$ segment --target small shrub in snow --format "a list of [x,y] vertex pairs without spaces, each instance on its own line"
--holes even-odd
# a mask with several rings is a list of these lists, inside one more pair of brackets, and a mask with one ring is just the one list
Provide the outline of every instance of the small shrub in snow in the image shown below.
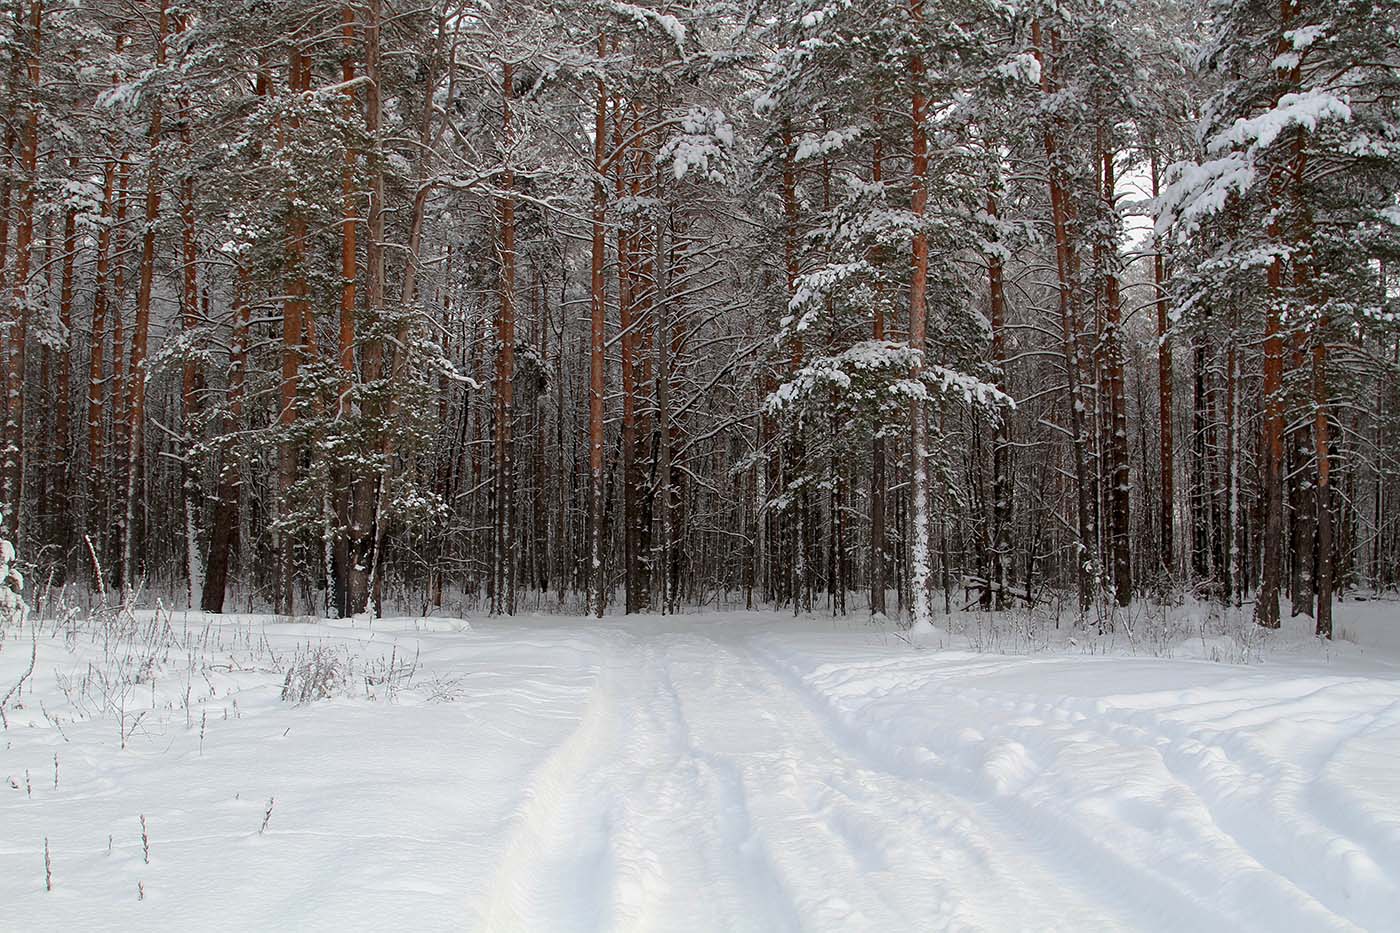
[[330,698],[338,694],[346,693],[351,682],[353,662],[349,655],[323,644],[318,644],[298,650],[292,662],[287,668],[281,693],[281,699],[298,705]]
[[379,658],[368,663],[365,675],[366,694],[370,699],[381,698],[391,701],[395,699],[399,691],[410,684],[417,670],[419,657],[416,651],[412,662],[398,656],[395,644],[388,659]]

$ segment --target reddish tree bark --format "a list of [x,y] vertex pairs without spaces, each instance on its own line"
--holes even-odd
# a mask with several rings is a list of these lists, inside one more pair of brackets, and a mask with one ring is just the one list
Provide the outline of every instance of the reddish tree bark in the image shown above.
[[6,342],[4,461],[0,468],[0,503],[4,504],[5,534],[12,541],[18,541],[20,536],[24,470],[24,376],[30,276],[36,199],[40,65],[43,0],[33,0],[29,12],[29,51],[27,70],[30,96],[21,139],[19,212],[15,248],[15,274]]
[[[916,227],[914,236],[910,288],[910,346],[918,356],[911,375],[918,380],[924,369],[923,355],[926,351],[928,244],[927,232],[922,225],[927,203],[927,135],[924,123],[927,103],[923,87],[925,79],[922,55],[917,52],[910,59],[912,147],[911,207]],[[928,622],[931,617],[930,595],[931,555],[929,536],[927,448],[928,427],[926,402],[916,396],[910,407],[911,431],[911,560],[910,578],[912,613],[915,624]],[[910,13],[916,29],[923,25],[923,0],[911,0]]]
[[[126,487],[123,532],[123,593],[128,592],[137,569],[135,527],[139,471],[143,448],[146,378],[145,372],[154,274],[156,227],[159,217],[162,181],[159,148],[162,126],[162,101],[155,96],[148,136],[149,152],[145,206],[145,228],[143,233],[136,314],[131,340],[127,410]],[[164,65],[166,57],[165,42],[168,24],[166,0],[160,1],[155,59],[158,67]]]
[[[285,265],[287,296],[283,303],[281,367],[278,421],[283,434],[279,447],[278,490],[279,518],[283,523],[278,535],[278,581],[275,604],[279,613],[290,616],[294,609],[294,573],[295,565],[293,536],[286,522],[291,512],[290,495],[297,478],[297,460],[299,447],[291,435],[297,420],[297,405],[306,318],[309,309],[307,297],[306,260],[307,221],[303,212],[293,206],[289,212]],[[306,51],[294,45],[289,54],[289,88],[294,96],[310,89],[310,60]],[[294,101],[292,115],[287,121],[290,144],[297,145],[296,135],[302,122]]]
[[[341,282],[337,344],[337,360],[340,376],[335,417],[343,423],[353,415],[351,396],[353,390],[355,363],[357,273],[357,235],[359,191],[355,180],[359,154],[354,144],[347,144],[342,171]],[[343,618],[351,614],[349,577],[351,572],[351,478],[347,458],[339,457],[332,466],[333,510],[335,524],[332,550],[335,610]],[[342,10],[342,33],[344,49],[342,60],[342,82],[346,84],[344,114],[347,125],[353,117],[356,107],[356,90],[350,84],[355,78],[354,48],[355,40],[355,16],[353,8],[348,5]]]
[[[1173,363],[1171,342],[1169,338],[1169,302],[1166,290],[1166,270],[1161,241],[1159,237],[1154,244],[1153,268],[1158,346],[1159,460],[1160,491],[1159,534],[1160,559],[1163,569],[1170,575],[1175,569],[1174,515],[1175,511],[1173,403]],[[1151,184],[1154,199],[1159,196],[1160,174],[1158,156],[1154,150],[1150,162]]]
[[[1132,592],[1130,537],[1129,466],[1123,351],[1121,328],[1122,309],[1116,265],[1117,245],[1111,241],[1104,246],[1104,286],[1107,326],[1104,338],[1109,402],[1108,458],[1110,469],[1109,520],[1114,588],[1118,605],[1125,607],[1131,602]],[[1114,162],[1112,150],[1104,149],[1102,153],[1103,198],[1106,212],[1111,216],[1116,211]]]
[[[64,224],[62,268],[60,278],[60,325],[65,338],[59,354],[58,393],[55,422],[55,435],[58,453],[56,484],[57,504],[62,516],[59,522],[60,544],[66,548],[71,544],[70,536],[74,526],[71,515],[71,480],[73,440],[72,435],[72,353],[73,309],[75,285],[75,266],[77,250],[77,209],[71,205],[65,212]],[[70,169],[76,173],[79,164],[77,158],[71,158]]]

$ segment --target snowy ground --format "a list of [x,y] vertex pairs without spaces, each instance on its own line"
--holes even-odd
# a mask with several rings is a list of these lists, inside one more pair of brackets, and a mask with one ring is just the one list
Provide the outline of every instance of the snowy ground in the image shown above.
[[[19,930],[383,929],[537,931],[1321,930],[1400,929],[1400,602],[1371,602],[1342,608],[1343,639],[1327,649],[1295,633],[1260,645],[1246,629],[1189,633],[1190,627],[1090,639],[968,618],[909,640],[872,625],[757,615],[451,622],[438,620],[279,624],[267,619],[139,615],[11,627],[0,651],[0,697],[38,660],[0,742],[0,928]],[[46,892],[45,839],[53,886]]]

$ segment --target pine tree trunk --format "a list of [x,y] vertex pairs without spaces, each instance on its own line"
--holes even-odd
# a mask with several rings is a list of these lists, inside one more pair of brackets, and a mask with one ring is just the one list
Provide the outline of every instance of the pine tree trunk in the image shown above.
[[229,575],[231,553],[238,541],[241,460],[238,441],[235,436],[242,426],[249,334],[249,300],[250,278],[246,262],[240,259],[234,288],[233,307],[233,337],[230,352],[227,406],[223,422],[217,498],[200,604],[204,611],[222,614]]
[[[186,542],[187,604],[192,609],[201,599],[203,570],[199,553],[199,475],[194,462],[199,398],[202,377],[194,357],[190,354],[183,365],[181,395],[183,416],[182,493]],[[187,339],[193,334],[198,322],[198,303],[197,252],[194,177],[187,171],[180,185],[180,204],[182,227],[182,265],[181,328]],[[191,132],[192,116],[189,97],[185,96],[181,103],[180,135],[185,158],[190,161],[193,152]],[[178,27],[182,32],[186,25],[182,16]]]
[[[1011,543],[1012,479],[1010,473],[1010,434],[1008,412],[993,412],[994,430],[992,454],[992,545],[990,583],[995,595],[994,607],[1001,611],[1009,607]],[[989,317],[991,328],[991,361],[995,369],[997,389],[1006,392],[1006,309],[1003,260],[998,243],[988,257]],[[987,195],[987,214],[995,221],[998,217],[998,203],[995,188]]]
[[[795,502],[789,497],[788,509],[793,510],[784,523],[789,557],[789,574],[785,577],[794,612],[810,611],[807,548],[808,501],[803,474],[805,470],[805,447],[802,436],[803,425],[799,422],[788,441],[782,459],[782,479],[789,486],[799,483],[803,485]],[[798,224],[795,153],[790,118],[784,118],[782,133],[783,155],[782,193],[784,209],[784,250],[787,298],[793,297],[800,268],[797,248]],[[801,336],[794,336],[788,372],[795,374],[801,367],[805,351]]]
[[[1264,502],[1261,582],[1255,605],[1255,621],[1266,628],[1280,628],[1279,599],[1282,562],[1282,476],[1284,420],[1282,391],[1283,371],[1283,340],[1281,320],[1282,290],[1282,259],[1275,257],[1268,270],[1268,305],[1264,346],[1263,388],[1265,411],[1263,443],[1263,496]],[[1276,223],[1272,234],[1277,236]]]
[[[128,598],[134,576],[138,573],[135,521],[136,517],[138,484],[142,465],[146,383],[147,375],[145,368],[150,322],[155,259],[155,243],[161,196],[161,166],[159,152],[162,122],[162,102],[158,96],[154,99],[148,136],[149,154],[147,170],[147,184],[136,312],[131,341],[128,388],[125,470],[126,483],[122,549],[123,583],[123,599]],[[157,66],[165,63],[165,41],[168,23],[166,0],[160,1],[156,53]]]
[[[1075,295],[1075,273],[1077,263],[1069,233],[1070,208],[1054,131],[1047,125],[1043,139],[1048,169],[1050,197],[1055,238],[1058,287],[1058,305],[1064,361],[1067,377],[1067,403],[1072,441],[1077,508],[1077,538],[1074,558],[1080,611],[1087,611],[1091,600],[1091,571],[1096,551],[1094,504],[1089,475],[1088,430],[1082,385],[1082,366],[1079,347],[1077,303]],[[1046,64],[1039,20],[1032,22],[1034,52],[1041,63],[1042,94],[1048,98],[1053,92],[1050,69]],[[1055,47],[1054,31],[1050,30],[1048,36],[1050,47]]]
[[1240,561],[1239,532],[1239,465],[1237,461],[1239,446],[1239,371],[1238,332],[1235,309],[1232,309],[1230,336],[1226,358],[1226,375],[1225,426],[1226,436],[1224,457],[1226,505],[1224,519],[1225,530],[1222,536],[1225,552],[1222,568],[1225,578],[1225,596],[1237,606],[1242,599],[1243,583]]
[[[910,290],[910,346],[917,356],[911,377],[919,380],[923,371],[926,346],[926,297],[929,250],[927,233],[923,226],[927,197],[927,139],[924,125],[926,101],[923,88],[925,79],[922,55],[917,52],[910,59],[912,146],[911,208],[916,227],[913,239]],[[931,555],[929,536],[927,444],[928,426],[926,401],[916,396],[910,407],[911,431],[911,530],[910,579],[912,606],[912,620],[915,625],[931,623],[930,591]],[[922,26],[924,0],[911,0],[910,13],[916,29]]]
[[[605,317],[604,242],[606,201],[604,184],[607,106],[608,97],[603,77],[596,81],[596,101],[594,155],[594,192],[592,214],[592,239],[590,269],[590,380],[588,425],[590,529],[588,545],[587,592],[587,613],[602,618],[606,605],[606,579],[603,565],[604,481],[603,470],[604,462]],[[598,54],[601,59],[606,53],[606,36],[599,34]]]
[[[130,190],[130,152],[123,151],[118,162],[113,251],[113,292],[109,311],[112,321],[112,446],[110,487],[112,491],[107,507],[111,525],[110,539],[112,551],[110,566],[110,583],[125,594],[128,584],[125,555],[126,541],[126,498],[129,450],[129,381],[127,373],[128,343],[124,310],[127,291],[127,244],[126,227]],[[120,36],[117,44],[119,53],[123,45]]]
[[1315,491],[1317,538],[1316,610],[1316,635],[1330,639],[1333,633],[1332,611],[1334,570],[1333,539],[1333,508],[1330,475],[1331,469],[1330,458],[1328,413],[1329,399],[1326,376],[1327,348],[1327,319],[1325,315],[1317,325],[1312,356],[1314,407],[1314,433],[1317,482]]
[[[283,436],[279,446],[278,491],[280,530],[278,537],[278,578],[276,605],[279,613],[290,616],[295,610],[295,535],[291,525],[293,488],[297,480],[300,446],[292,436],[298,417],[298,401],[305,329],[309,312],[307,273],[307,221],[304,212],[292,205],[289,214],[284,272],[288,294],[283,303],[279,425]],[[289,87],[293,96],[309,90],[311,69],[308,53],[299,46],[293,46],[289,54]],[[297,146],[301,121],[295,111],[288,121],[290,145]]]
[[[621,448],[623,479],[623,564],[625,613],[638,612],[641,602],[639,590],[640,572],[638,495],[640,482],[636,462],[637,422],[636,408],[637,386],[634,325],[634,261],[631,224],[624,221],[617,224],[616,243],[619,317],[623,402]],[[624,136],[624,122],[619,99],[615,98],[612,157],[616,198],[627,196],[628,150]]]
[[[364,27],[366,89],[365,102],[365,128],[370,150],[369,159],[371,189],[367,221],[367,240],[365,252],[366,295],[365,308],[367,320],[372,324],[381,322],[384,314],[385,284],[384,244],[385,232],[385,180],[380,135],[382,115],[382,97],[380,85],[380,20],[381,0],[367,0]],[[362,467],[353,477],[351,487],[351,518],[348,535],[347,615],[356,615],[365,611],[368,605],[378,497],[377,471]],[[361,351],[361,381],[368,386],[376,385],[384,376],[384,350],[381,338],[376,335],[366,340]],[[362,417],[371,432],[384,430],[382,405],[376,393],[370,393],[362,403]]]
[[[511,561],[515,544],[514,531],[510,521],[513,496],[513,476],[512,437],[516,291],[515,276],[515,210],[512,173],[508,168],[502,173],[500,187],[505,193],[498,198],[500,240],[499,245],[499,282],[498,355],[496,365],[495,459],[496,477],[495,554],[495,584],[493,595],[492,614],[513,614],[513,580],[506,567]],[[514,157],[510,149],[512,143],[511,110],[513,67],[507,62],[502,69],[503,120],[503,152],[508,160]]]
[[42,0],[33,0],[29,12],[30,45],[27,70],[30,97],[21,138],[19,211],[15,249],[15,275],[8,331],[5,336],[6,415],[4,429],[4,462],[0,466],[0,502],[5,503],[4,535],[13,542],[20,541],[22,526],[24,464],[24,383],[31,260],[38,178],[37,167],[42,9]]
[[[886,447],[882,424],[877,424],[872,446],[871,483],[870,562],[870,603],[872,614],[887,615],[886,504],[888,494],[886,476]],[[880,106],[877,98],[874,110],[877,127],[877,135],[872,147],[871,182],[879,186],[883,181],[883,145],[878,133]],[[872,340],[885,341],[885,300],[881,289],[877,285],[873,303]],[[881,255],[880,246],[873,246],[867,257],[872,266],[879,266]]]
[[[359,191],[355,182],[359,153],[353,144],[347,144],[342,169],[342,212],[340,254],[341,276],[337,347],[337,364],[339,372],[336,413],[337,420],[344,424],[353,416],[352,392],[354,388],[355,364],[357,276],[357,235]],[[350,600],[351,548],[350,544],[351,508],[351,476],[347,457],[336,457],[331,469],[332,501],[334,524],[332,554],[334,588],[333,599],[336,614],[342,618],[352,614]],[[355,43],[355,12],[348,4],[342,11],[342,82],[348,85],[355,79],[354,47]],[[344,116],[348,124],[356,110],[356,92],[353,86],[345,90]]]
[[[1161,239],[1157,238],[1154,243],[1153,270],[1155,295],[1158,350],[1159,454],[1160,496],[1159,532],[1160,562],[1165,573],[1172,575],[1175,570],[1175,549],[1174,520],[1175,509],[1172,346],[1169,336],[1169,303],[1166,288],[1166,272]],[[1159,170],[1158,157],[1155,150],[1151,157],[1151,181],[1153,197],[1159,197]]]
[[[75,281],[75,265],[77,249],[77,212],[74,206],[65,211],[60,296],[59,321],[64,336],[59,359],[58,388],[54,435],[57,448],[56,494],[58,518],[56,537],[63,552],[70,552],[73,545],[74,519],[71,483],[75,447],[72,435],[72,346]],[[76,173],[79,164],[76,157],[70,160],[70,168]]]
[[[88,528],[95,532],[99,527],[99,519],[104,513],[102,506],[106,491],[104,461],[102,410],[105,398],[105,345],[108,309],[108,279],[110,270],[111,224],[115,191],[116,160],[109,160],[104,167],[103,198],[100,210],[101,222],[98,235],[93,309],[91,325],[86,417],[87,443],[87,466]],[[105,588],[106,580],[93,579],[99,592]],[[113,353],[121,353],[118,346]]]
[[[1110,522],[1115,593],[1119,605],[1125,607],[1130,604],[1133,591],[1131,570],[1130,505],[1129,465],[1120,294],[1116,269],[1116,243],[1110,242],[1103,248],[1106,267],[1104,284],[1107,324],[1104,343],[1109,394],[1110,424],[1108,457],[1110,468]],[[1113,153],[1106,149],[1102,154],[1105,209],[1111,214],[1116,212],[1115,182]]]
[[[0,507],[1,530],[14,544],[17,536],[20,505],[16,500],[11,508],[10,492],[11,474],[9,446],[10,436],[9,414],[11,406],[11,342],[17,335],[17,320],[10,302],[6,304],[4,320],[0,322],[0,388]],[[16,132],[16,105],[12,102],[7,114],[3,151],[0,155],[0,211],[0,296],[9,297],[9,257],[13,179],[15,169],[17,137]],[[18,84],[19,65],[17,56],[10,71],[11,84]]]

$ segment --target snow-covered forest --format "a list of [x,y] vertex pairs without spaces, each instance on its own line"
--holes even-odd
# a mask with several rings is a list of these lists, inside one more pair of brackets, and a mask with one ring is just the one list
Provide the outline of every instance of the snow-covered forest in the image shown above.
[[641,931],[1400,930],[1400,0],[0,0],[0,929]]
[[1326,633],[1336,593],[1400,579],[1400,407],[1394,289],[1388,281],[1400,235],[1396,5],[1386,2],[995,2],[499,5],[449,0],[9,2],[4,19],[4,167],[0,204],[5,399],[3,497],[6,527],[36,586],[123,593],[172,605],[335,616],[449,605],[509,614],[524,607],[653,610],[717,603],[926,617],[932,608],[1058,600],[1071,611],[1190,591],[1227,603],[1252,599],[1261,624],[1304,612]]

